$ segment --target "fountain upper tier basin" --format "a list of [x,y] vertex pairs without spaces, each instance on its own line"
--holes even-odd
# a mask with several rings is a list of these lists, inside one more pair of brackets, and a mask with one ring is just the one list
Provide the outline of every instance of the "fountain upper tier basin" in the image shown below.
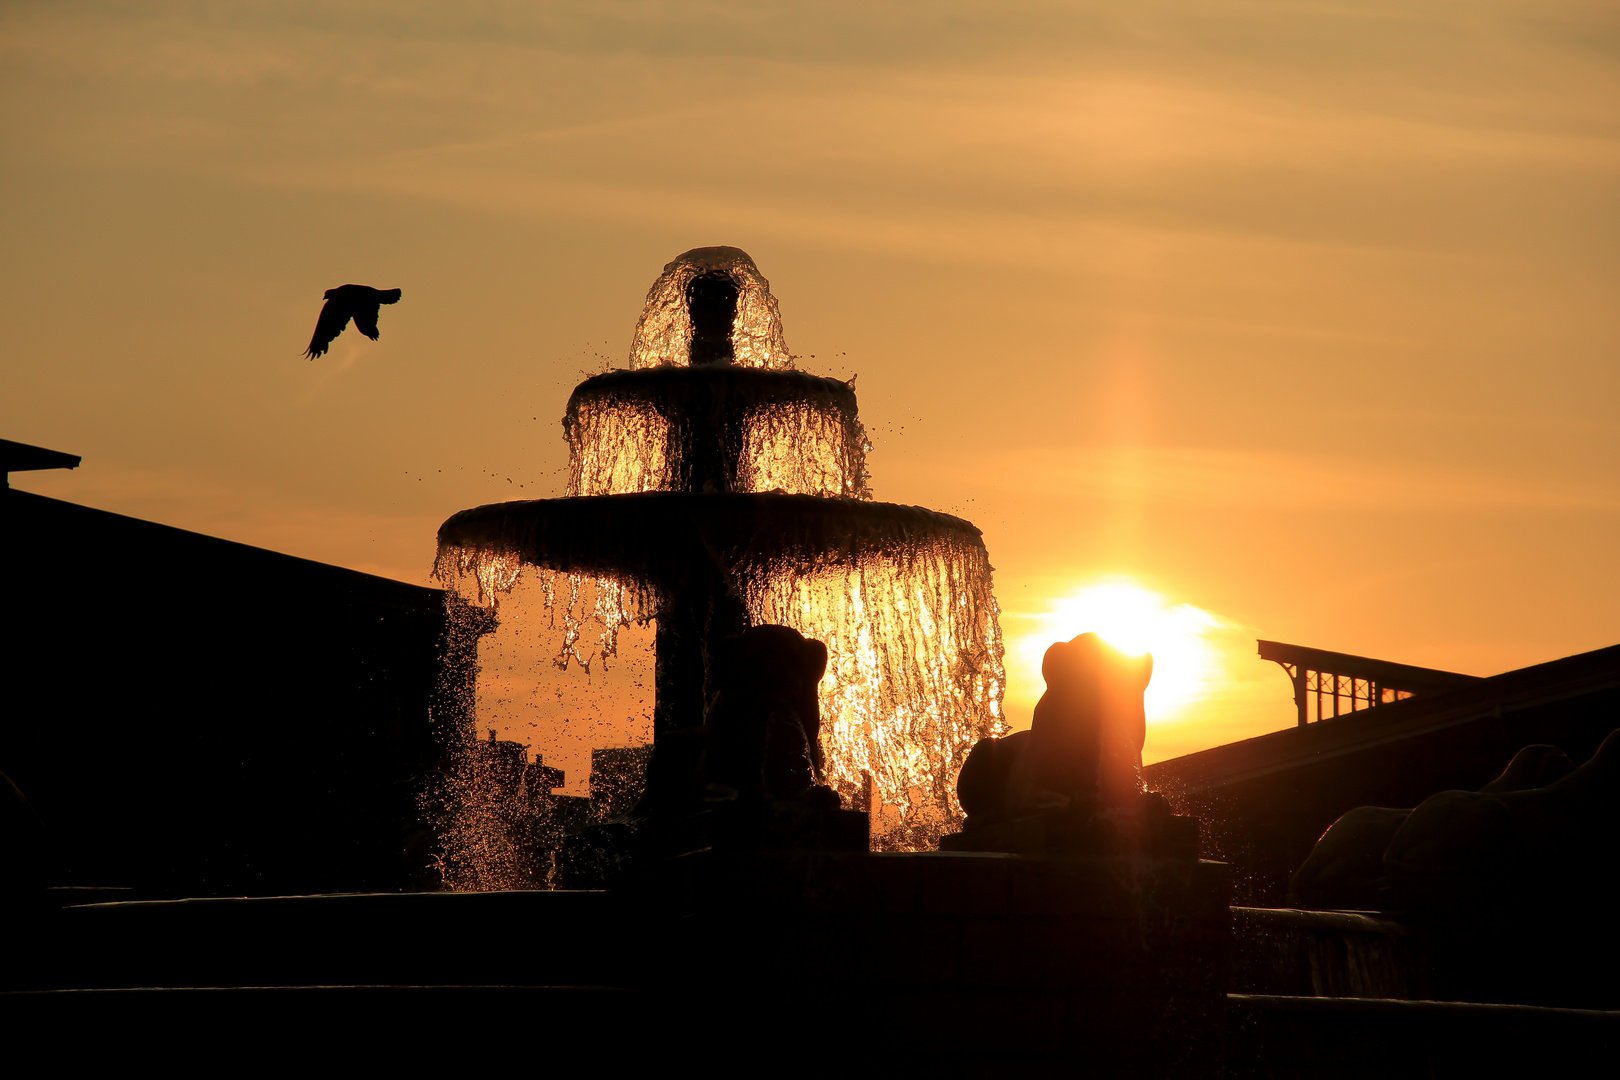
[[690,573],[694,552],[705,552],[729,572],[801,570],[858,562],[874,556],[900,559],[943,542],[982,549],[981,531],[963,519],[913,506],[779,493],[718,493],[646,492],[642,493],[497,503],[465,510],[449,518],[439,529],[440,548],[474,550],[560,571],[607,577],[629,576],[658,588],[677,584]]
[[567,495],[582,496],[659,491],[764,492],[869,498],[865,457],[868,445],[852,387],[845,382],[799,371],[712,365],[691,367],[670,366],[612,371],[585,380],[571,395],[562,426],[571,449]]
[[698,367],[662,367],[612,370],[589,378],[575,388],[568,404],[569,418],[588,404],[640,404],[665,413],[686,413],[695,407],[743,410],[774,405],[814,406],[853,421],[858,413],[854,389],[844,381],[796,370],[779,370],[723,365]]

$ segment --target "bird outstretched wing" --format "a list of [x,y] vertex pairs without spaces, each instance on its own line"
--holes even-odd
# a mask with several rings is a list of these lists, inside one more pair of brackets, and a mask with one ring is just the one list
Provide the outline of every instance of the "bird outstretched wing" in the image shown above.
[[364,295],[356,293],[352,309],[354,322],[357,329],[373,341],[378,340],[380,335],[378,320],[380,305],[397,303],[401,295],[401,289],[379,290],[366,287],[356,287],[365,289]]
[[[326,300],[320,313],[314,333],[305,354],[310,360],[324,355],[333,340],[347,327],[352,313],[348,304],[336,298]],[[376,315],[373,307],[371,316],[374,330]],[[374,331],[371,335],[375,340],[376,335]]]
[[379,305],[375,302],[367,302],[363,301],[353,309],[353,316],[355,327],[368,338],[374,341],[379,340],[380,332],[378,327]]

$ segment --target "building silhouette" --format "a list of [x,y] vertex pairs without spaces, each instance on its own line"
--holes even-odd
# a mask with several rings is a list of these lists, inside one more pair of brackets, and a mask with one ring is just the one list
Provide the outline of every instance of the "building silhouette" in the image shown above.
[[1496,777],[1520,747],[1538,743],[1556,745],[1578,763],[1587,760],[1608,733],[1620,726],[1620,645],[1482,678],[1262,640],[1259,655],[1282,664],[1294,684],[1300,720],[1298,726],[1156,763],[1143,769],[1149,787],[1165,792],[1179,812],[1199,818],[1205,857],[1229,861],[1237,871],[1235,903],[1283,905],[1289,879],[1324,831],[1343,813],[1360,805],[1411,807],[1441,790],[1475,790]]
[[[402,888],[423,881],[432,846],[417,820],[417,793],[438,760],[434,721],[464,713],[469,685],[442,679],[447,617],[441,592],[13,489],[0,489],[0,551],[11,572],[0,630],[0,769],[22,789],[43,831],[41,877],[52,886],[126,887],[150,895],[253,895]],[[69,466],[79,459],[15,443],[2,443],[3,471]]]

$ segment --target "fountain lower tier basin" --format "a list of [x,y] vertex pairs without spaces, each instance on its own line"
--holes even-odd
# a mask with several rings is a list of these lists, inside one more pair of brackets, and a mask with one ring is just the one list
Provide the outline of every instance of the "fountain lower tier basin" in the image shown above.
[[655,586],[668,586],[686,580],[696,559],[706,560],[728,573],[803,572],[834,565],[857,565],[873,557],[906,559],[940,545],[983,548],[981,531],[963,519],[913,506],[779,493],[643,493],[497,503],[453,514],[438,530],[440,549],[459,548],[563,571],[607,577],[628,577]]

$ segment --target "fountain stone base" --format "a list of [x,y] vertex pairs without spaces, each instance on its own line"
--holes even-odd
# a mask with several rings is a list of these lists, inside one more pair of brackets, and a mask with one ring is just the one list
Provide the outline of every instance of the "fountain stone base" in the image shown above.
[[[118,1012],[112,998],[39,994],[54,988],[127,988],[154,1031],[180,1030],[201,1007],[236,1038],[264,1038],[342,990],[349,1039],[371,1040],[366,1016],[445,1035],[442,1010],[474,992],[483,1016],[523,1014],[524,1045],[548,1059],[586,1048],[597,1067],[654,1059],[694,1040],[713,1052],[759,1054],[761,1062],[856,1053],[863,1062],[985,1072],[1037,1064],[1108,1076],[1213,1076],[1224,1050],[1229,932],[1227,870],[1217,863],[1032,858],[997,854],[796,852],[710,853],[670,859],[627,887],[611,891],[406,894],[105,904],[54,911],[39,925],[37,962],[4,998],[66,1028]],[[566,1007],[570,993],[591,1004],[584,1011]],[[533,1009],[537,986],[553,1004]]]

